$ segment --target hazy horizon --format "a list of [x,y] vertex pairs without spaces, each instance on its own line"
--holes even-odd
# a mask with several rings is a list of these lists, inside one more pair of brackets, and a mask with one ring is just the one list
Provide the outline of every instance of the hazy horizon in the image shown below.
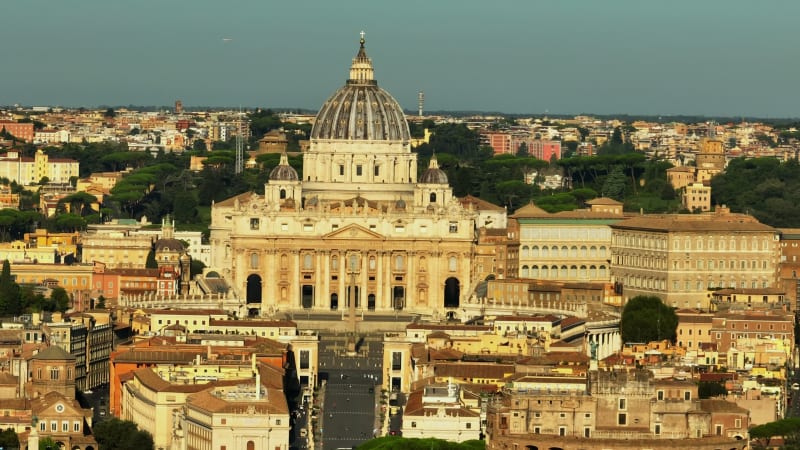
[[3,87],[0,91],[1,105],[85,107],[136,105],[171,105],[179,98],[186,107],[235,107],[316,110],[347,78],[349,65],[358,48],[359,31],[366,31],[366,52],[372,58],[378,83],[393,95],[406,110],[416,111],[417,91],[425,91],[425,111],[483,111],[510,114],[676,116],[800,118],[800,104],[795,84],[800,67],[796,45],[800,33],[792,20],[800,14],[800,2],[774,1],[767,4],[716,0],[654,3],[626,0],[565,2],[509,0],[491,4],[470,0],[455,3],[414,0],[400,3],[311,0],[278,4],[245,0],[232,3],[208,0],[164,2],[150,0],[123,3],[89,0],[76,3],[29,0],[4,5],[0,26]]

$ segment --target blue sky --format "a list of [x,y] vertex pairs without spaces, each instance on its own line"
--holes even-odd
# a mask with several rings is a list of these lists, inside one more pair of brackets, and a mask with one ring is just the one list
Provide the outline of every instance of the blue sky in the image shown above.
[[800,14],[800,1],[678,0],[498,0],[493,2],[468,0],[293,0],[278,2],[260,0],[74,0],[15,0],[3,3],[0,16],[0,104],[83,106],[112,105],[169,105],[180,98],[186,106],[244,106],[317,108],[344,81],[362,29],[367,33],[367,50],[375,66],[377,80],[407,109],[416,109],[417,91],[424,90],[427,110],[479,110],[511,113],[683,114],[774,117],[800,117],[800,28],[795,23]]

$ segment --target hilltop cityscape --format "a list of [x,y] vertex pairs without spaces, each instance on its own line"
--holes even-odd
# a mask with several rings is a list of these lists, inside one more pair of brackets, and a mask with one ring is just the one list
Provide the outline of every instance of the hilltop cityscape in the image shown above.
[[797,347],[800,256],[800,121],[755,119],[679,121],[668,118],[427,113],[422,91],[415,111],[407,111],[378,83],[363,33],[351,62],[343,84],[314,112],[276,108],[187,109],[179,99],[170,108],[14,106],[0,108],[0,405],[0,448],[214,450],[441,448],[509,450],[793,448],[800,443],[800,354]]

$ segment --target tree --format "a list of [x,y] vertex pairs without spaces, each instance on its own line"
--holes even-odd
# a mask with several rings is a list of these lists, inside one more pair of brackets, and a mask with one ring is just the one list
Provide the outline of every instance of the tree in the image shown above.
[[0,272],[0,313],[7,315],[16,315],[22,312],[20,301],[20,290],[19,286],[14,280],[11,273],[9,260],[3,261],[2,272]]
[[58,445],[52,438],[48,437],[44,437],[39,440],[39,450],[52,450],[59,449]]
[[521,157],[526,157],[529,155],[528,148],[527,144],[525,142],[521,142],[518,147],[517,151],[516,156]]
[[20,447],[20,443],[18,437],[16,433],[13,429],[9,428],[0,432],[0,448],[5,449],[16,449]]
[[108,108],[107,108],[103,115],[105,119],[111,119],[115,118],[116,114],[114,108],[110,107]]
[[63,287],[56,287],[52,289],[50,299],[56,311],[65,312],[69,308],[70,304],[70,299],[68,294]]
[[615,166],[613,170],[607,176],[602,188],[602,195],[617,200],[624,200],[624,195],[626,183],[626,178],[620,166]]
[[635,342],[642,343],[665,340],[675,341],[678,319],[674,309],[664,304],[659,297],[652,296],[636,296],[628,301],[624,307],[621,319],[621,332],[623,343]]
[[154,445],[152,436],[148,431],[140,430],[134,422],[112,418],[95,424],[93,431],[94,436],[98,443],[100,448],[104,450],[129,450],[152,449]]
[[723,396],[725,396],[728,392],[724,385],[720,383],[716,382],[704,382],[700,381],[698,385],[698,394],[701,399],[705,399]]

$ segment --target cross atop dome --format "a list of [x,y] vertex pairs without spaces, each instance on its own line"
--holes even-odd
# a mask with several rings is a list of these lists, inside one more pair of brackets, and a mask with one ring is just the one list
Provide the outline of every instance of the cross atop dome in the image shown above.
[[360,43],[362,48],[365,42],[365,32],[362,30],[360,33]]

